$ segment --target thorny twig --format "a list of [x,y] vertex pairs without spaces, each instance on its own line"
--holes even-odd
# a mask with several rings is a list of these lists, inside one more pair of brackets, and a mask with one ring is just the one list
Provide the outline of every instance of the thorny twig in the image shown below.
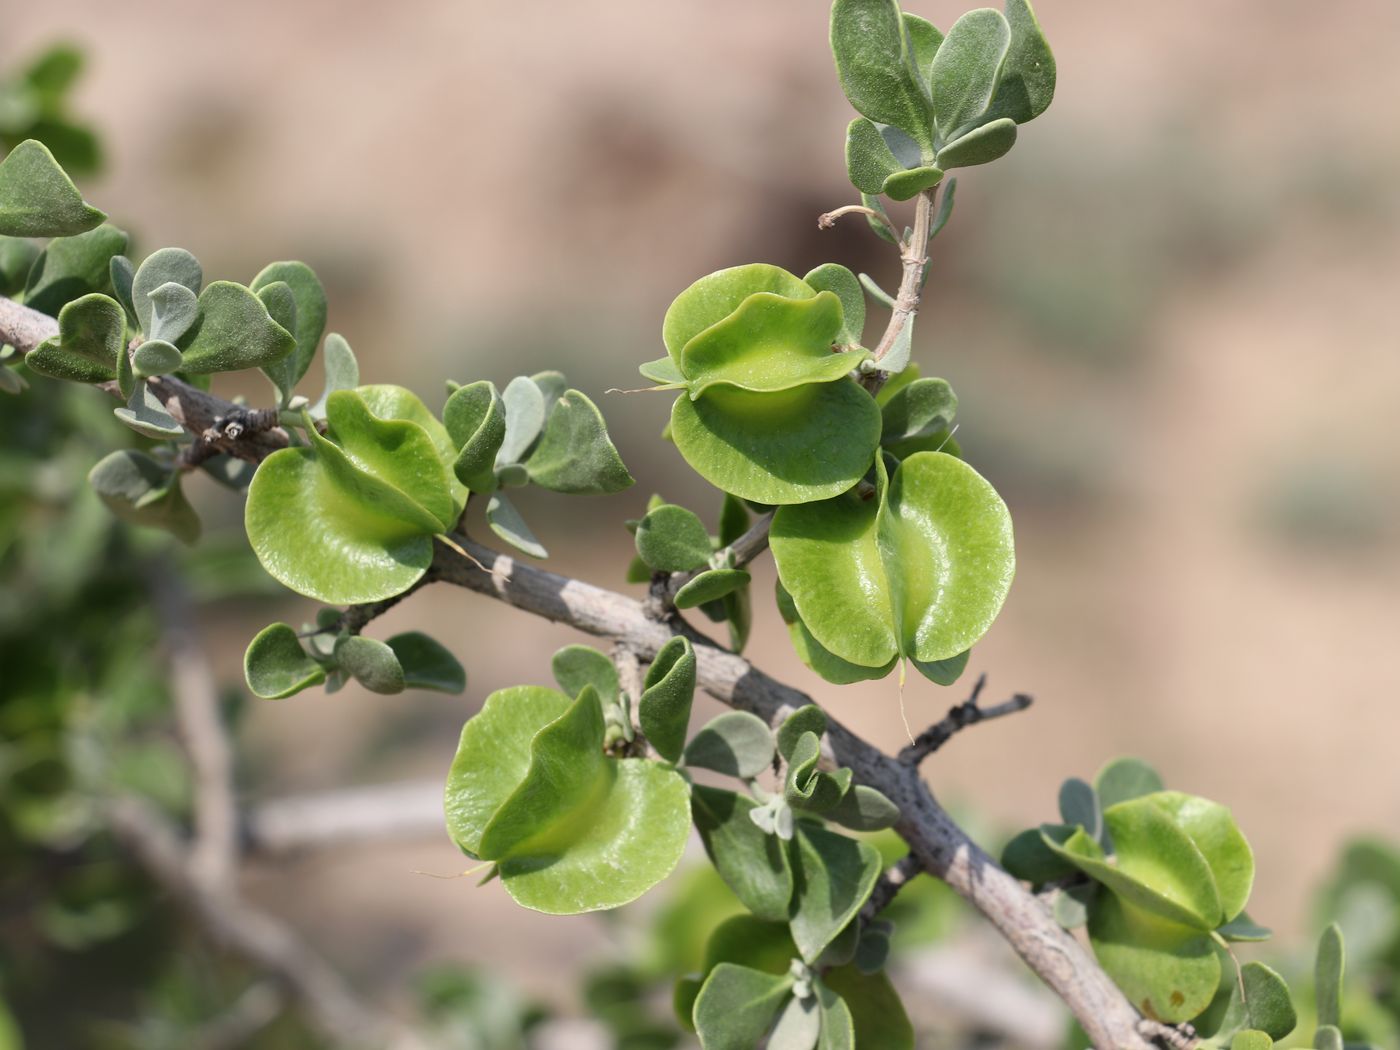
[[944,718],[919,734],[912,743],[900,751],[898,758],[900,762],[915,766],[941,747],[959,731],[981,722],[1020,712],[1031,706],[1033,698],[1026,694],[1016,694],[1008,701],[986,708],[979,707],[978,701],[986,683],[986,674],[981,674],[975,684],[968,700],[951,708]]

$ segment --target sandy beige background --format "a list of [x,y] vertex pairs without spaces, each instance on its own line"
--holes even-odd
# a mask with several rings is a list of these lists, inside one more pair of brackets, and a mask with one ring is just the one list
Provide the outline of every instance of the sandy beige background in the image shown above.
[[[935,788],[999,828],[1050,818],[1058,781],[1128,751],[1156,762],[1172,784],[1231,804],[1261,863],[1255,917],[1295,934],[1338,842],[1363,829],[1400,837],[1400,424],[1400,350],[1394,302],[1400,282],[1399,6],[1387,0],[1225,0],[1181,6],[1042,0],[1038,11],[1060,59],[1060,94],[1005,161],[963,174],[954,223],[939,241],[915,351],[927,374],[946,375],[962,397],[960,442],[1017,514],[1020,572],[1003,618],[972,658],[995,694],[1033,692],[1033,712],[968,734],[927,767]],[[65,1],[4,16],[0,63],[10,65],[49,40],[76,39],[92,57],[77,106],[109,135],[110,167],[88,192],[148,249],[176,242],[197,252],[211,275],[247,280],[270,259],[302,257],[321,273],[332,295],[332,327],[351,339],[367,381],[404,381],[439,405],[442,378],[495,380],[557,364],[605,409],[639,485],[612,501],[529,498],[525,506],[559,568],[619,586],[630,542],[620,526],[653,492],[715,512],[672,449],[655,442],[667,401],[602,393],[636,384],[635,364],[659,354],[659,321],[671,297],[700,273],[758,259],[798,270],[834,259],[893,284],[898,260],[858,222],[820,234],[815,215],[852,199],[841,156],[848,111],[829,64],[825,5],[814,0],[615,0],[537,5],[470,2],[164,4]],[[575,962],[609,950],[596,919],[547,920],[511,909],[499,888],[415,878],[411,869],[458,870],[446,838],[410,849],[341,851],[258,872],[253,886],[362,978],[389,989],[428,959],[485,960],[507,942],[542,960],[514,975],[547,994]],[[244,736],[250,797],[445,772],[462,721],[495,686],[548,679],[548,655],[571,635],[459,593],[428,592],[383,627],[426,626],[461,655],[473,679],[466,698],[308,695],[257,708]],[[750,652],[766,668],[814,690],[838,715],[891,747],[903,739],[893,681],[836,691],[800,668],[766,599]],[[205,625],[230,679],[257,624],[310,615],[308,604],[211,612]],[[907,693],[911,721],[928,722],[963,694],[920,683]],[[911,8],[947,27],[963,5],[930,0]],[[236,530],[237,509],[204,492],[207,515]]]

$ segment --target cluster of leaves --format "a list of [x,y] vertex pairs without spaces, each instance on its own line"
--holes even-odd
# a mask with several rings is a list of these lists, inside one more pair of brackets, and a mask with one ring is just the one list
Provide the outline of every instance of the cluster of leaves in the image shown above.
[[33,139],[44,143],[67,170],[80,175],[92,174],[102,166],[102,144],[89,125],[72,115],[69,109],[69,94],[84,69],[83,53],[69,44],[59,44],[38,55],[23,69],[12,75],[0,76],[0,149],[10,150],[24,140]]
[[[1061,822],[1021,832],[1008,843],[1001,859],[1008,870],[1043,892],[1054,891],[1055,915],[1066,928],[1085,927],[1099,963],[1147,1017],[1171,1023],[1192,1022],[1205,1047],[1221,1050],[1265,1050],[1298,1027],[1298,1012],[1288,984],[1278,972],[1261,962],[1239,963],[1233,944],[1266,940],[1271,934],[1244,911],[1254,879],[1254,860],[1248,844],[1225,807],[1206,799],[1166,789],[1156,771],[1138,759],[1120,759],[1106,765],[1091,784],[1074,777],[1062,784],[1059,800]],[[1340,1016],[1342,965],[1341,931],[1334,926],[1323,933],[1315,971],[1319,1022],[1313,1045],[1326,1050],[1342,1047]]]

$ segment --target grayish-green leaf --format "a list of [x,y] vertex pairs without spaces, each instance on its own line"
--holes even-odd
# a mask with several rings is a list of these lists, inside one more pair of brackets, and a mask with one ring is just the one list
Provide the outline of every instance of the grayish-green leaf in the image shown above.
[[[295,338],[272,319],[262,301],[246,287],[229,281],[214,281],[199,296],[200,318],[184,346],[184,371],[191,374],[204,374],[264,366],[285,357],[295,349]],[[144,270],[137,272],[138,284]]]
[[244,663],[245,679],[254,695],[264,699],[281,699],[323,682],[326,676],[323,667],[305,652],[293,628],[284,623],[274,623],[260,631],[250,643],[245,653]]
[[1017,138],[1017,124],[1009,118],[1003,118],[979,126],[967,132],[941,149],[937,156],[938,163],[943,170],[985,164],[1000,158],[1014,146]]
[[203,286],[203,271],[196,258],[184,249],[170,247],[156,251],[146,258],[136,270],[131,285],[131,299],[138,323],[143,333],[149,334],[152,324],[153,304],[149,297],[150,293],[168,282],[179,283],[198,296]]
[[638,704],[638,716],[641,729],[658,753],[669,762],[679,762],[685,746],[687,729],[696,683],[696,658],[691,642],[682,636],[675,636],[668,640],[657,653],[645,676],[643,693]]
[[326,338],[322,356],[325,375],[325,386],[321,395],[308,409],[313,418],[325,418],[327,400],[332,393],[344,389],[352,389],[360,384],[359,367],[353,351],[344,337],[337,333],[331,333]]
[[460,387],[451,394],[443,410],[443,421],[454,445],[460,450],[452,466],[458,479],[473,492],[488,493],[496,488],[494,465],[507,431],[505,403],[490,381],[480,381]]
[[184,428],[166,410],[146,382],[138,382],[133,390],[132,395],[125,407],[114,409],[115,416],[129,427],[144,436],[157,440],[163,440],[178,437],[184,433]]
[[928,148],[932,146],[929,91],[915,67],[915,51],[896,0],[837,0],[832,9],[830,40],[843,90],[855,109],[875,122],[897,126]]
[[804,959],[812,963],[859,911],[870,894],[881,868],[880,854],[873,846],[800,821],[793,839],[795,884],[790,926],[792,936]]
[[94,466],[88,476],[90,483],[104,503],[118,518],[136,524],[168,530],[187,544],[193,544],[201,532],[199,519],[184,497],[179,484],[179,476],[144,453],[134,450],[120,450],[110,454]]
[[174,281],[170,281],[149,292],[150,308],[150,327],[146,333],[147,341],[163,341],[173,345],[187,333],[199,317],[200,310],[198,296],[184,285]]
[[693,1019],[703,1050],[754,1050],[769,1032],[779,1011],[790,997],[793,980],[788,975],[776,976],[727,962],[716,965],[705,982],[694,1004]]
[[818,291],[830,291],[839,298],[842,309],[841,343],[846,346],[859,346],[862,342],[866,311],[864,297],[859,282],[854,273],[840,264],[828,263],[814,268],[803,277],[803,281]]
[[569,494],[611,494],[629,487],[633,481],[609,436],[601,413],[591,400],[577,390],[568,389],[552,403],[540,441],[524,462],[533,483],[549,490]]
[[183,356],[177,347],[171,343],[158,339],[152,339],[141,343],[131,355],[131,362],[135,375],[140,378],[168,374],[178,370],[183,360]]
[[339,667],[351,675],[367,689],[378,694],[395,694],[403,691],[406,683],[405,673],[393,649],[387,643],[357,635],[349,635],[339,639],[335,645],[334,657]]
[[397,634],[387,639],[386,644],[393,652],[402,670],[405,687],[454,694],[461,694],[466,688],[466,672],[454,655],[436,640],[421,632],[413,631]]
[[494,533],[512,546],[530,556],[542,559],[548,557],[548,552],[534,535],[512,502],[498,491],[491,495],[486,512],[487,522]]
[[888,447],[933,436],[949,429],[954,421],[958,400],[950,385],[944,379],[930,378],[918,378],[899,388],[882,406],[882,430],[881,443]]
[[1028,0],[1006,0],[1005,12],[1011,31],[1011,39],[994,99],[988,114],[990,118],[1009,117],[1020,125],[1034,119],[1048,107],[1053,97],[1056,81],[1056,63]]
[[574,699],[587,687],[592,686],[605,704],[617,703],[621,691],[618,673],[612,661],[600,651],[589,646],[576,644],[562,648],[554,654],[551,664],[553,674],[563,692]]
[[692,816],[708,855],[716,870],[747,909],[760,918],[787,921],[794,885],[787,847],[781,838],[762,829],[750,816],[759,807],[752,800],[733,792],[697,785],[692,790]]
[[681,587],[675,595],[674,603],[678,609],[694,608],[725,597],[747,586],[751,580],[750,573],[739,569],[713,569],[701,573]]
[[105,224],[87,232],[73,237],[57,238],[49,243],[28,271],[24,286],[26,306],[55,317],[66,304],[90,293],[109,293],[113,290],[111,270],[112,260],[126,250],[128,239],[126,232]]
[[714,549],[707,529],[693,512],[674,504],[665,504],[650,511],[639,523],[635,534],[636,548],[640,557],[654,571],[689,571],[707,563]]
[[770,766],[774,758],[775,744],[772,732],[762,720],[747,712],[731,711],[717,716],[703,727],[690,741],[683,754],[684,765],[709,769],[732,776],[746,779],[754,777]]
[[1062,783],[1059,794],[1059,807],[1061,818],[1064,824],[1082,826],[1088,835],[1096,839],[1103,839],[1102,815],[1097,794],[1093,787],[1079,778],[1069,778]]
[[1122,758],[1110,762],[1101,769],[1095,780],[1095,787],[1099,795],[1101,807],[1106,809],[1120,802],[1126,801],[1163,790],[1164,785],[1159,774],[1145,762],[1134,758]]
[[931,73],[933,106],[939,137],[946,142],[952,140],[981,118],[991,103],[1010,43],[1011,29],[1003,14],[989,7],[965,13],[949,30],[934,60]]
[[767,1050],[815,1050],[823,1021],[815,995],[804,999],[795,997],[790,998],[780,1014],[766,1045]]
[[879,791],[871,787],[858,784],[852,786],[835,806],[824,814],[825,818],[855,831],[874,831],[892,827],[898,822],[900,815],[898,807]]
[[1345,964],[1344,942],[1340,926],[1334,922],[1327,927],[1320,938],[1315,966],[1315,981],[1318,1025],[1341,1027],[1341,1006]]
[[0,163],[0,235],[26,237],[64,237],[79,234],[97,227],[105,218],[105,214],[87,204],[47,147],[31,138],[20,143]]
[[284,358],[264,367],[264,371],[283,394],[285,398],[305,374],[313,359],[326,325],[328,309],[324,288],[310,267],[298,260],[269,263],[254,279],[250,287],[256,293],[275,283],[285,283],[295,301],[295,324],[290,330],[295,340],[295,350]]
[[46,340],[26,356],[27,366],[37,373],[74,382],[97,383],[115,379],[119,360],[125,358],[125,315],[118,303],[107,296],[94,293],[64,305],[58,316],[59,336]]
[[546,415],[546,406],[543,394],[538,385],[527,377],[517,376],[507,385],[502,393],[506,417],[506,433],[497,457],[497,465],[502,466],[522,461],[544,427]]

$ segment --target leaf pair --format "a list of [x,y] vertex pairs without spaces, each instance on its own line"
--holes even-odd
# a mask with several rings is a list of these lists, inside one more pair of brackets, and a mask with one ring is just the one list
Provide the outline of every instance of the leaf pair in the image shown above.
[[309,447],[284,448],[265,459],[250,484],[245,514],[246,530],[256,555],[271,575],[295,591],[334,604],[375,601],[403,592],[421,577],[432,561],[432,536],[452,530],[465,503],[466,491],[448,469],[456,451],[445,429],[410,390],[381,384],[334,392],[327,398],[327,436],[308,425]]
[[670,437],[692,468],[722,491],[764,504],[790,504],[828,498],[852,486],[869,467],[879,435],[879,412],[871,397],[848,376],[868,355],[865,350],[839,351],[854,344],[844,302],[854,302],[855,276],[836,277],[830,265],[808,275],[822,288],[766,263],[720,270],[695,282],[671,304],[662,326],[668,357],[641,366],[641,374],[666,388],[684,390],[672,407]]
[[900,659],[909,659],[930,679],[946,684],[960,672],[964,654],[990,628],[1010,588],[1016,566],[1010,512],[990,484],[968,465],[946,453],[917,452],[900,464],[887,482],[883,458],[878,459],[875,491],[854,489],[827,501],[777,509],[770,540],[781,583],[792,601],[785,613],[799,651],[814,669],[835,682],[884,677]]
[[679,1019],[697,1031],[704,1050],[748,1050],[763,1043],[774,1050],[854,1050],[858,1047],[879,1047],[883,1050],[913,1050],[913,1029],[893,987],[884,973],[865,974],[849,963],[825,969],[819,976],[794,958],[797,949],[783,924],[739,915],[718,926],[707,943],[702,973],[678,981],[674,1000]]
[[609,494],[628,488],[633,482],[609,436],[602,414],[586,395],[568,387],[563,374],[548,371],[531,377],[515,377],[501,394],[488,380],[454,388],[444,409],[443,420],[457,450],[452,466],[457,479],[471,491],[491,495],[486,512],[488,523],[496,534],[526,554],[541,558],[548,556],[513,504],[500,489],[531,484],[564,494]]
[[831,44],[843,89],[854,108],[863,115],[848,127],[847,166],[853,184],[864,193],[905,200],[937,185],[947,169],[990,162],[1006,153],[1015,143],[1017,125],[1031,121],[1049,106],[1055,87],[1055,61],[1027,0],[1007,0],[1005,15],[989,7],[966,13],[945,36],[926,20],[901,12],[897,0],[837,0],[832,9]]
[[501,690],[488,697],[482,711],[466,723],[447,783],[445,801],[448,829],[457,845],[470,856],[494,862],[505,888],[519,904],[546,913],[569,914],[616,907],[635,899],[670,873],[683,854],[690,820],[687,781],[668,764],[643,759],[610,757],[604,753],[605,719],[598,691],[589,684],[573,700],[552,689],[525,686]]
[[465,690],[466,675],[458,660],[443,646],[422,632],[404,632],[382,642],[357,635],[313,634],[312,649],[309,653],[293,629],[285,623],[274,623],[263,629],[250,643],[244,655],[245,680],[254,695],[264,699],[281,699],[326,681],[329,674],[335,683],[351,676],[373,693],[394,694],[412,688],[457,694]]

